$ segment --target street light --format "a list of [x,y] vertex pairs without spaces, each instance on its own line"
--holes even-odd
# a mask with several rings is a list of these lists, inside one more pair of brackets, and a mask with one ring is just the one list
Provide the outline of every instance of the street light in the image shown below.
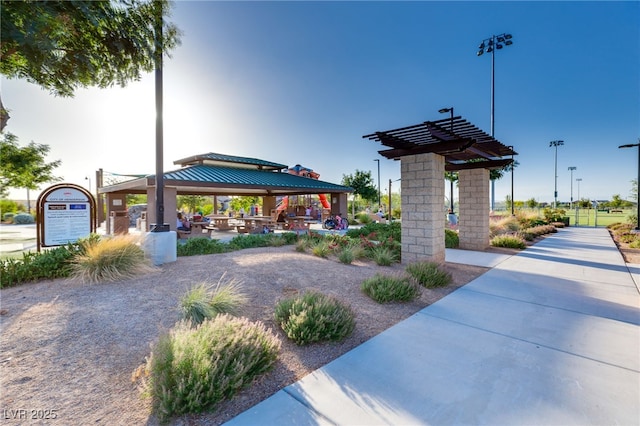
[[[484,39],[478,47],[477,56],[481,56],[485,53],[491,53],[492,58],[491,77],[491,136],[494,137],[494,126],[495,122],[494,118],[495,106],[495,51],[501,49],[505,46],[509,46],[513,44],[512,38],[511,34],[504,33],[499,35],[492,35],[490,38]],[[491,210],[494,210],[495,200],[495,181],[491,180],[492,189]]]
[[573,171],[577,169],[577,167],[573,166],[571,166],[567,168],[570,172],[571,174],[571,192],[570,205],[570,209],[573,209]]
[[[454,111],[454,107],[449,107],[451,108],[443,108],[438,111],[440,113],[445,113],[449,112],[450,114],[450,131],[453,135],[453,125]],[[454,184],[453,177],[453,172],[451,172],[450,187],[450,214],[454,214],[453,188]]]
[[515,204],[514,195],[514,154],[513,150],[514,148],[513,146],[509,146],[512,152],[511,157],[512,162],[511,163],[511,215],[515,217],[514,210],[514,202]]
[[[619,148],[629,148],[638,147],[638,175],[636,184],[640,186],[640,140],[639,138],[639,143],[633,144],[628,144],[619,146]],[[635,230],[640,232],[640,196],[638,196],[636,200],[637,208],[637,222]]]
[[562,146],[564,145],[564,141],[560,140],[554,140],[556,141],[551,141],[549,145],[551,147],[555,147],[555,168],[554,177],[555,181],[554,192],[554,209],[557,209],[557,194],[558,196],[557,187],[557,150],[558,146]]
[[577,193],[578,197],[577,196],[578,202],[579,204],[580,200],[580,183],[582,180],[582,178],[576,178],[577,185],[578,185],[577,189]]
[[381,160],[377,159],[372,160],[375,161],[379,164],[377,164],[378,177],[377,181],[378,185],[378,206],[380,210],[381,208],[381,203],[380,176],[380,161]]

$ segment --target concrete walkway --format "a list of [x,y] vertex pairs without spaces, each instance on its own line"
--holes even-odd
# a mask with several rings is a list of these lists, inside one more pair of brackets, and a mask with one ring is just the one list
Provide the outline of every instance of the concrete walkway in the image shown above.
[[[227,425],[359,425],[476,424],[509,425],[519,424],[558,425],[614,424],[637,425],[640,421],[640,295],[629,270],[605,229],[567,228],[514,256],[485,258],[494,268],[472,282],[356,348],[231,420]],[[464,251],[447,251],[447,260],[464,263]],[[468,252],[469,260],[482,258],[477,253]]]

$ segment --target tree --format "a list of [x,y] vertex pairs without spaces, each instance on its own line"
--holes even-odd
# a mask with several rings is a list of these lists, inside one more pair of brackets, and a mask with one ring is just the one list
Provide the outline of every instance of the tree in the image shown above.
[[183,195],[177,197],[177,203],[178,207],[187,206],[187,211],[191,213],[195,213],[198,209],[205,201],[205,197],[200,195]]
[[[93,86],[104,88],[117,84],[124,87],[128,82],[140,79],[142,73],[153,71],[155,64],[155,38],[154,23],[160,9],[164,18],[169,16],[168,0],[154,1],[133,0],[93,1],[3,1],[0,13],[1,23],[0,42],[0,73],[9,78],[23,78],[48,90],[56,96],[72,96],[77,88]],[[166,53],[180,44],[179,31],[176,26],[165,21],[163,25],[162,48]]]
[[29,191],[38,189],[40,184],[48,182],[54,182],[62,179],[53,175],[53,170],[61,164],[60,160],[49,163],[45,163],[45,158],[50,149],[47,145],[36,144],[32,141],[28,146],[22,148],[18,146],[18,137],[8,132],[0,143],[0,193],[6,194],[9,187],[19,189],[23,188],[27,190],[27,199],[28,209],[30,213],[30,206]]
[[637,179],[633,179],[631,182],[632,184],[632,188],[630,192],[631,192],[632,200],[636,200],[634,201],[638,202],[638,181]]
[[537,200],[534,199],[536,198],[530,198],[524,203],[526,204],[528,208],[533,209],[538,206],[538,204]]
[[343,175],[342,181],[342,185],[350,187],[354,189],[354,195],[360,196],[363,199],[372,203],[377,202],[378,196],[378,190],[373,181],[370,171],[364,172],[365,171],[356,170],[355,175]]

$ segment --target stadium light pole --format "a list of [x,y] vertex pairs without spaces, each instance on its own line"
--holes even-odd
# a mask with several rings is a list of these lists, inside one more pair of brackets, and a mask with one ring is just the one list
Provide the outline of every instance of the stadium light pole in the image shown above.
[[[505,46],[509,46],[513,44],[512,38],[511,34],[504,33],[499,35],[492,35],[490,38],[484,39],[478,47],[477,56],[481,56],[485,53],[491,53],[492,58],[491,73],[491,136],[494,137],[495,123],[494,115],[495,111],[495,51],[501,49]],[[494,210],[495,204],[495,181],[491,180],[492,195],[491,196],[491,210]]]
[[372,160],[377,162],[377,168],[378,176],[377,180],[378,188],[378,206],[380,210],[381,208],[381,198],[380,179],[380,161],[381,160],[377,159]]
[[554,147],[555,149],[555,154],[554,159],[555,157],[554,179],[555,183],[554,190],[554,209],[557,209],[557,198],[558,194],[557,187],[557,177],[558,179],[557,170],[557,150],[558,146],[562,146],[564,145],[564,141],[560,140],[554,140],[549,143],[549,147]]
[[[617,148],[621,149],[638,147],[638,170],[637,185],[640,185],[640,138],[639,143],[622,145]],[[635,231],[640,231],[640,193],[636,200],[637,208],[637,213],[636,211],[637,219]]]
[[[453,133],[454,106],[449,108],[443,108],[438,111],[440,113],[445,113],[449,112],[450,114],[450,132]],[[452,178],[450,181],[450,213],[454,215],[454,209],[453,192],[454,182]]]
[[577,186],[577,195],[578,203],[580,200],[580,183],[582,180],[582,178],[576,178]]
[[567,168],[570,172],[571,176],[570,203],[570,208],[572,211],[573,207],[573,171],[577,169],[577,167],[573,166],[571,166]]

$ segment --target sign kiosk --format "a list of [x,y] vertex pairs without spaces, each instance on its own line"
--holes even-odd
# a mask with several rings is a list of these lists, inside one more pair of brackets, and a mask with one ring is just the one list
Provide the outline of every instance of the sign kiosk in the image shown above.
[[37,203],[37,250],[40,251],[41,247],[59,246],[75,242],[79,239],[87,237],[92,233],[96,233],[96,203],[91,193],[79,185],[65,183],[54,185],[44,190],[38,198]]

